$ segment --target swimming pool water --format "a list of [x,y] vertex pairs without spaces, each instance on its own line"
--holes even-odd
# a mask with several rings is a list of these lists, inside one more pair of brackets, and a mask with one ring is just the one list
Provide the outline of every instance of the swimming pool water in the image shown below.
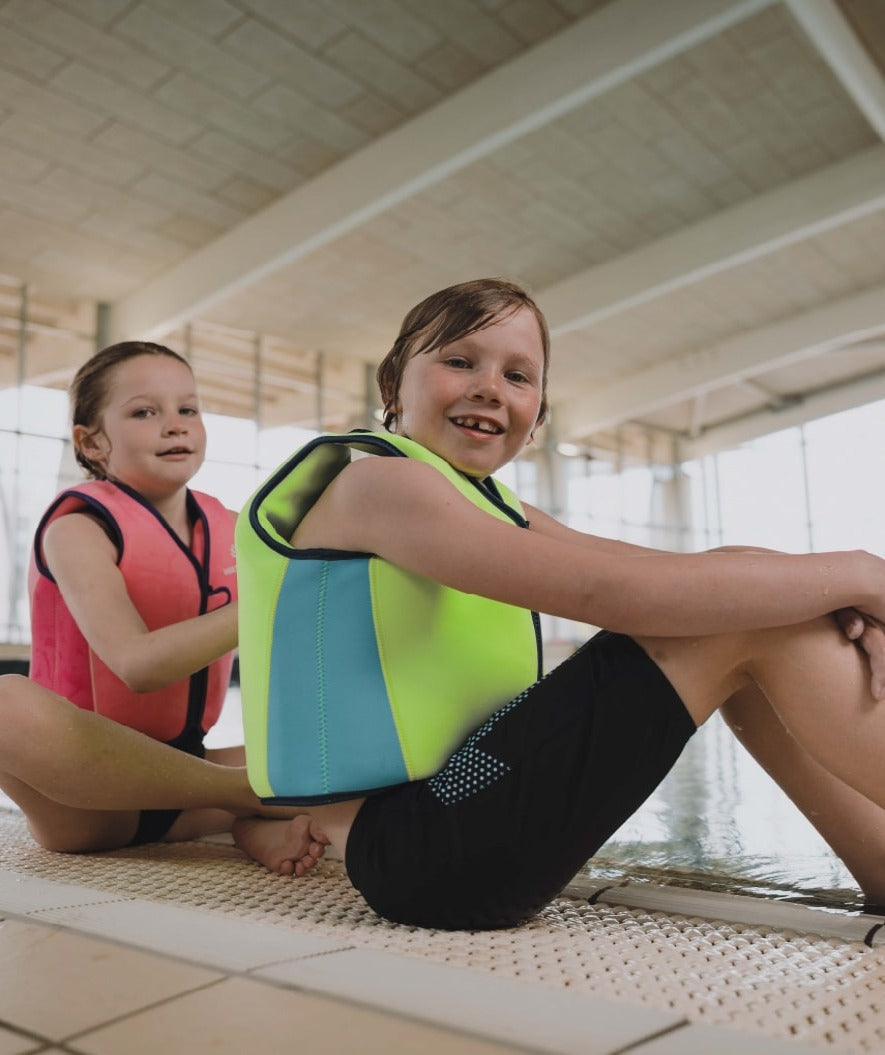
[[738,743],[720,717],[714,716],[692,739],[667,779],[644,805],[589,862],[582,874],[594,879],[630,878],[851,910],[865,908],[861,893],[853,878],[808,821]]

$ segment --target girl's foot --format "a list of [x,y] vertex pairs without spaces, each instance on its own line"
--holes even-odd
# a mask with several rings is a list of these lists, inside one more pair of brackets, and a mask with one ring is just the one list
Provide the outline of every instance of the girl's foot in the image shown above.
[[272,872],[280,875],[301,877],[314,868],[324,853],[328,840],[324,834],[318,830],[308,815],[300,815],[287,820],[275,820],[253,817],[235,819],[232,830],[235,844],[249,856]]

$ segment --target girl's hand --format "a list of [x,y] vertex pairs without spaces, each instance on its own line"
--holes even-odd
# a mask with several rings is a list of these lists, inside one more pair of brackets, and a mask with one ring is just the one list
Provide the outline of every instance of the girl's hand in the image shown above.
[[873,697],[877,700],[885,699],[885,626],[873,617],[863,613],[854,608],[844,608],[833,613],[835,619],[846,638],[856,644],[868,657],[871,669],[871,690]]

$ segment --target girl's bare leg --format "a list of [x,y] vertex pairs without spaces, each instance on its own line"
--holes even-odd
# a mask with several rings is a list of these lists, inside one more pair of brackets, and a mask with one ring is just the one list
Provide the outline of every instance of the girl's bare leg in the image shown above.
[[135,834],[139,819],[139,811],[92,810],[66,806],[45,797],[31,787],[6,773],[0,772],[0,789],[19,806],[23,813],[32,837],[43,848],[63,852],[76,852],[111,850],[128,845]]
[[782,723],[765,697],[754,685],[735,694],[721,709],[723,717],[741,743],[786,793],[845,864],[867,897],[879,904],[885,904],[885,810],[830,773],[799,744]]
[[293,811],[263,807],[247,783],[242,747],[210,752],[207,761],[188,755],[105,718],[86,712],[28,679],[9,674],[0,678],[0,787],[22,809],[34,839],[45,848],[65,852],[84,852],[113,849],[128,845],[135,834],[141,809],[179,809],[183,811],[167,834],[167,841],[185,840],[232,829],[236,816],[261,815],[271,819],[254,821],[269,828],[261,835],[274,838],[283,874],[302,875],[314,867],[326,844],[313,836],[307,816],[292,817]]
[[738,726],[741,739],[808,817],[842,859],[870,898],[881,899],[885,891],[885,780],[882,761],[885,750],[885,702],[875,702],[870,690],[870,672],[868,660],[836,629],[829,618],[795,626],[697,639],[640,639],[640,643],[658,663],[682,697],[697,725],[721,705],[732,728]]
[[[325,837],[315,838],[312,833],[310,817],[302,813],[296,814],[292,808],[278,808],[261,806],[262,817],[238,818],[229,811],[218,809],[193,809],[183,811],[168,832],[164,841],[184,841],[224,832],[236,832],[240,824],[249,826],[250,835],[246,838],[235,838],[236,844],[255,860],[277,874],[300,877],[314,868],[325,852],[326,842]],[[209,750],[206,756],[209,761],[223,765],[242,767],[246,763],[244,747],[240,746]]]
[[[216,808],[198,808],[183,810],[163,839],[168,842],[187,841],[210,835],[231,832],[235,816],[230,811]],[[244,767],[246,763],[244,749],[241,745],[223,748],[206,750],[206,757],[209,762],[229,767]]]
[[102,717],[86,712],[19,675],[0,676],[0,788],[22,808],[35,839],[48,848],[70,851],[108,849],[127,844],[134,833],[140,809],[199,809],[220,807],[236,815],[249,815],[259,811],[259,802],[249,786],[244,770],[197,759]]

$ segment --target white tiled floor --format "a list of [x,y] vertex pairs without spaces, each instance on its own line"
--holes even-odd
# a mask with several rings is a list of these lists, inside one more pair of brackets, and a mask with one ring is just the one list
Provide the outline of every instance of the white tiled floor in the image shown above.
[[153,903],[0,870],[0,1055],[58,1051],[97,1055],[209,1055],[283,1052],[487,1055],[508,1052],[580,1053],[586,1055],[760,1055],[807,1055],[834,1051],[722,1028],[690,1025],[678,1015],[372,949],[350,947],[324,937],[173,906]]
[[[606,1055],[835,1055],[837,1047],[822,1048],[721,1027],[691,1024],[676,1014],[380,950],[350,946],[342,941],[182,907],[0,869],[0,1055],[75,1053],[82,1055],[238,1055],[255,1050],[265,1055],[285,1052],[486,1055],[509,1052]],[[223,731],[224,743],[237,741],[238,728]]]

